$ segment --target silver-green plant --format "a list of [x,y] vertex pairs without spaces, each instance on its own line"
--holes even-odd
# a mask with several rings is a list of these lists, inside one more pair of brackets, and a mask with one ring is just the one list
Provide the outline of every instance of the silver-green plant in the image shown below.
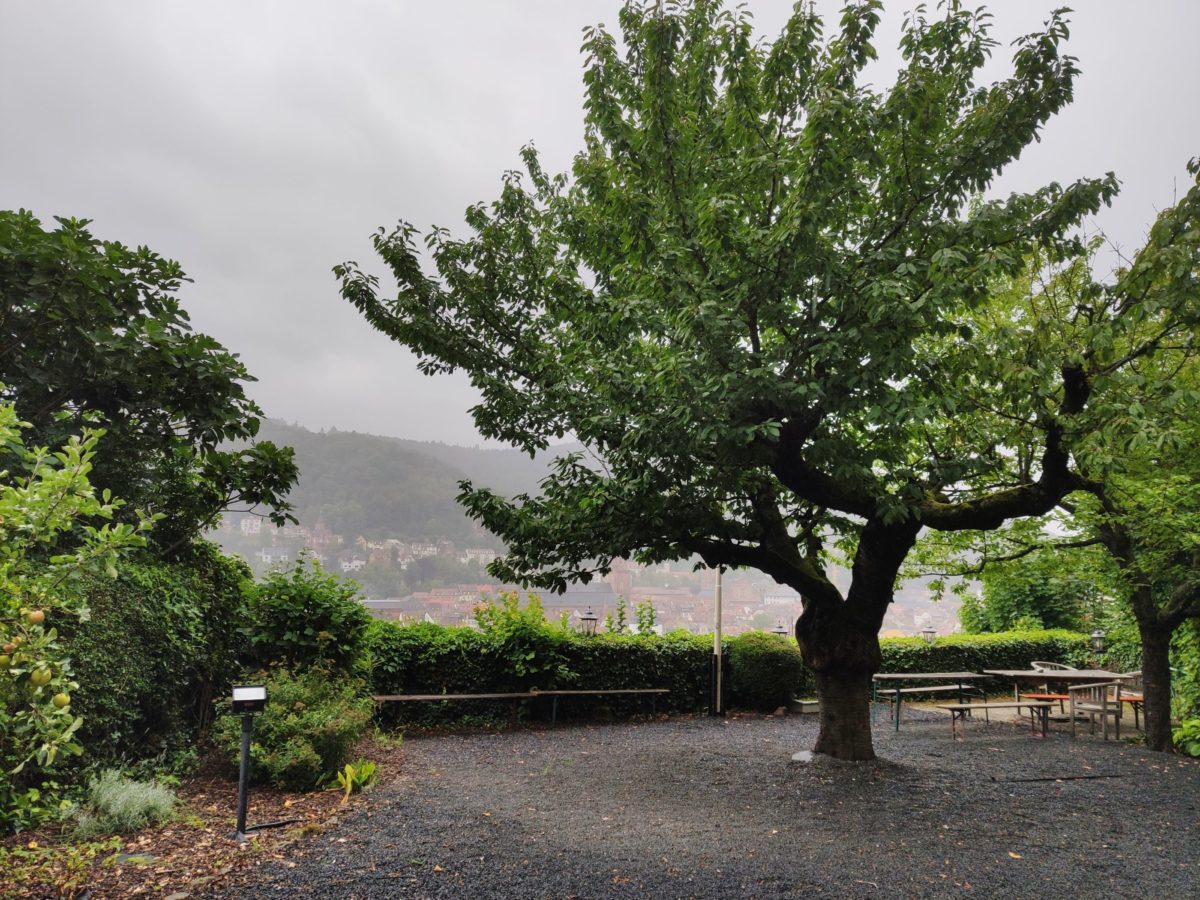
[[128,778],[118,770],[109,769],[90,781],[88,789],[88,810],[79,816],[76,831],[77,836],[84,839],[110,834],[122,834],[137,831],[148,825],[160,823],[170,817],[177,802],[176,794],[169,788],[155,782],[140,781]]

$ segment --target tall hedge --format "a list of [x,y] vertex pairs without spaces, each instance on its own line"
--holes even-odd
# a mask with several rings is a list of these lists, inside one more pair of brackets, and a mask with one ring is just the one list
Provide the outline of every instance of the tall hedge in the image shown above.
[[[667,687],[671,693],[656,701],[659,711],[691,712],[707,705],[711,639],[689,636],[664,637],[606,634],[585,638],[551,626],[512,629],[501,633],[487,633],[464,627],[444,627],[427,623],[409,626],[377,621],[368,629],[367,642],[372,690],[377,694],[457,693],[487,693],[582,688]],[[426,724],[476,718],[499,719],[509,716],[510,704],[480,701],[449,704],[444,709],[432,704],[392,704],[383,710],[386,719]],[[578,698],[560,705],[560,714],[566,717],[611,712],[618,714],[650,708],[646,698]]]
[[[371,691],[378,694],[514,692],[541,689],[670,688],[670,694],[658,701],[658,710],[681,713],[702,711],[708,706],[712,636],[668,635],[664,637],[610,634],[582,637],[549,625],[527,625],[492,634],[465,627],[444,627],[428,623],[408,626],[376,620],[367,631]],[[1088,665],[1087,636],[1064,631],[944,636],[931,645],[919,638],[881,639],[882,672],[980,671],[986,668],[1025,669],[1034,659]],[[793,642],[760,632],[751,632],[726,641],[728,699],[735,708],[774,709],[792,697],[812,694],[813,680]],[[503,720],[511,713],[508,702],[456,702],[444,704],[392,704],[383,709],[386,719],[427,725],[476,720]],[[646,699],[574,698],[560,705],[560,716],[621,715],[650,708]]]
[[224,692],[235,672],[243,638],[241,633],[243,593],[250,585],[251,573],[243,562],[222,555],[212,544],[197,544],[184,559],[169,564],[147,558],[122,562],[118,578],[92,577],[77,586],[86,593],[91,616],[85,621],[64,624],[62,631],[80,688],[73,695],[72,708],[85,719],[79,735],[88,761],[144,758],[192,742],[212,707],[212,698]]
[[921,638],[885,638],[880,641],[882,660],[880,671],[884,673],[913,672],[948,672],[957,671],[980,672],[985,669],[1028,669],[1033,661],[1061,662],[1083,668],[1090,664],[1087,635],[1063,630],[1048,630],[970,635],[959,634],[940,637],[932,644],[928,644]]

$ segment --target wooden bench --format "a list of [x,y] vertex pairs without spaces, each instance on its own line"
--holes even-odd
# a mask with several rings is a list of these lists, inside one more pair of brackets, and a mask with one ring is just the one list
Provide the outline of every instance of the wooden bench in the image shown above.
[[956,684],[938,684],[925,686],[903,688],[883,687],[876,686],[876,700],[888,702],[890,715],[895,719],[896,730],[898,730],[901,711],[901,701],[904,696],[922,694],[946,693],[951,692],[955,693],[961,703],[965,694],[979,693],[979,688]]
[[497,693],[423,694],[401,695],[377,695],[372,698],[375,702],[426,702],[472,700],[512,700],[512,721],[516,723],[517,713],[517,705],[519,701],[547,697],[551,699],[551,726],[556,725],[558,702],[561,697],[576,696],[637,695],[650,696],[654,703],[655,710],[658,695],[670,693],[668,688],[646,688],[644,689],[603,689],[555,690]]
[[[1015,701],[947,704],[936,707],[951,712],[952,737],[957,740],[965,740],[965,718],[975,711],[983,710],[986,715],[988,709],[1026,709],[1030,711],[1032,729],[1034,736],[1038,736],[1038,727],[1040,723],[1040,737],[1046,737],[1048,713],[1053,704],[1047,701],[1028,700],[1030,701]],[[958,737],[960,723],[962,723],[962,738]]]

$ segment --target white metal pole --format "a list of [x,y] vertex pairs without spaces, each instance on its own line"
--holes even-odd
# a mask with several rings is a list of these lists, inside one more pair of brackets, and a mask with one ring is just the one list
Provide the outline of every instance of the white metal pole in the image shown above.
[[715,694],[713,700],[713,713],[718,715],[723,713],[722,684],[723,667],[722,652],[722,579],[723,567],[718,566],[716,570],[715,585],[714,650],[713,648]]

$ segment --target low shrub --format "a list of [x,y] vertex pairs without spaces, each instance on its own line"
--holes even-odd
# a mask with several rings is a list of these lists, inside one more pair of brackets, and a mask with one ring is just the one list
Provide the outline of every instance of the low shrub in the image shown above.
[[357,598],[358,587],[324,571],[316,560],[302,556],[291,570],[273,572],[248,592],[246,607],[247,621],[245,632],[248,644],[248,661],[251,666],[264,667],[276,662],[292,668],[320,665],[344,671],[351,670],[360,658],[370,615]]
[[764,711],[770,711],[787,704],[790,699],[811,690],[811,677],[805,665],[797,643],[791,638],[765,632],[749,631],[735,637],[728,642],[727,650],[730,673],[730,701],[733,706]]
[[173,813],[177,800],[175,793],[169,788],[155,782],[139,781],[127,777],[117,770],[110,769],[103,772],[89,782],[87,793],[87,810],[79,816],[76,832],[78,838],[84,840],[112,834],[126,834],[166,820]]
[[[314,668],[295,673],[280,669],[250,677],[267,685],[268,699],[265,710],[254,722],[250,777],[253,782],[291,790],[310,790],[333,778],[349,759],[351,751],[370,723],[372,704],[365,684],[359,679],[321,668]],[[241,717],[228,713],[218,719],[213,730],[214,740],[235,767],[240,759]]]

